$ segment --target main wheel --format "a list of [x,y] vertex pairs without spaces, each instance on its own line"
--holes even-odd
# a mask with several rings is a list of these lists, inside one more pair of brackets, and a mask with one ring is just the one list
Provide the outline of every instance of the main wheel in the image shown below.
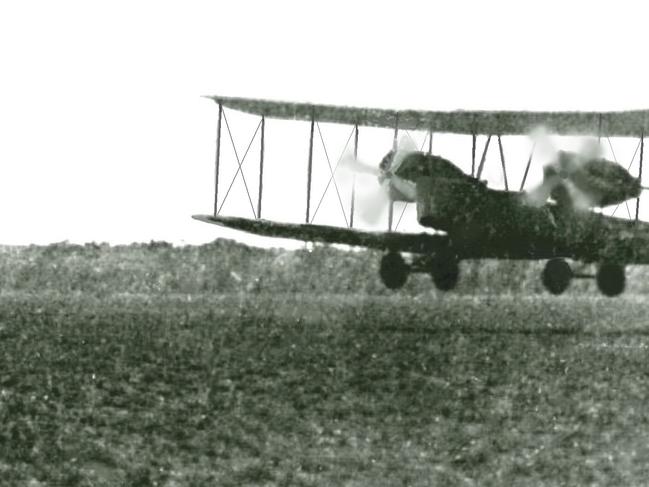
[[559,258],[555,258],[549,260],[546,264],[542,274],[542,281],[545,288],[551,293],[555,295],[562,294],[568,287],[573,276],[572,270],[569,265],[564,259]]
[[379,271],[380,277],[385,286],[390,289],[398,289],[404,286],[407,280],[409,272],[409,268],[400,253],[394,252],[390,252],[382,257]]
[[612,297],[621,294],[625,288],[625,271],[623,265],[612,263],[602,263],[598,269],[596,277],[597,285],[602,294]]
[[455,288],[459,279],[459,262],[455,255],[448,253],[441,253],[434,256],[431,261],[430,272],[434,283],[437,289],[444,291],[449,291]]

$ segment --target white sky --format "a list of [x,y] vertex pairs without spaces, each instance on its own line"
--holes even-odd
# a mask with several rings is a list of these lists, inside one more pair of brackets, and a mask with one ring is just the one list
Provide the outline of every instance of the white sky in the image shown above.
[[[3,1],[0,8],[0,244],[103,241],[122,243],[163,239],[177,243],[202,243],[220,236],[244,238],[238,234],[192,220],[191,214],[212,212],[216,104],[199,96],[212,94],[391,108],[446,109],[542,109],[601,110],[649,108],[648,55],[649,8],[638,2],[520,2],[306,2],[264,1],[198,2],[89,2]],[[267,154],[264,217],[300,221],[304,215],[308,124],[268,121],[266,129]],[[443,137],[436,139],[433,151],[464,164],[470,159],[470,139]],[[257,122],[254,118],[227,112],[239,151],[243,151]],[[349,127],[322,126],[333,164],[349,133]],[[390,135],[384,146],[371,131],[361,133],[361,155],[372,160],[389,149]],[[250,216],[250,208],[239,180],[223,213]],[[315,223],[341,222],[335,193],[330,190]],[[514,174],[523,173],[526,140],[503,140],[508,150],[521,149],[508,163]],[[254,145],[244,167],[256,201],[258,147]],[[327,179],[326,159],[315,160],[314,205]],[[619,139],[613,142],[618,159],[629,162],[637,141]],[[222,182],[229,183],[235,166],[224,137]],[[498,173],[489,175],[498,185]],[[498,153],[493,143],[490,158]]]

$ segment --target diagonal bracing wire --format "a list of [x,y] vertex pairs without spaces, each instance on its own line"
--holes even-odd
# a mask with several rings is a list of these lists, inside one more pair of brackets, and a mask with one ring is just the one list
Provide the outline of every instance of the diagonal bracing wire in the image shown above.
[[[335,183],[334,175],[350,142],[351,138],[354,133],[356,129],[353,128],[341,152],[337,162],[333,169],[333,174],[330,175],[329,179],[317,206],[311,221],[313,221],[318,210],[321,205],[330,185],[333,179],[334,185]],[[325,147],[325,154],[327,153]]]
[[[418,145],[415,139],[412,135],[409,130],[405,130],[406,135],[413,143],[416,147]],[[428,132],[424,138],[419,149],[419,153],[424,151],[424,147],[429,136]]]
[[527,178],[534,154],[536,146],[536,142],[534,142],[532,146],[528,160],[522,180],[520,186],[519,192],[523,192]]
[[[640,146],[640,142],[639,141],[629,164],[627,167],[627,171],[629,171],[634,161]],[[609,146],[611,150],[614,159],[616,163],[618,162],[615,154],[609,137],[607,137]],[[628,205],[628,201],[624,201],[629,218],[632,219]],[[611,214],[611,216],[614,216],[621,204],[618,204],[615,208]]]
[[414,146],[416,146],[418,145],[414,138],[410,132],[409,130],[404,130],[405,133],[408,138],[410,139]]
[[493,135],[489,134],[485,143],[484,149],[481,158],[477,171],[477,173],[475,177],[476,179],[480,179],[481,178],[485,163],[490,142],[492,136]]
[[239,158],[231,131],[224,112],[223,116],[225,123],[232,145],[238,165],[238,168],[230,184],[223,200],[219,208],[219,214],[225,203],[235,181],[240,172],[254,217],[256,218],[256,214],[250,193],[245,177],[242,170],[242,165],[258,132],[262,122],[260,121],[241,160]]
[[424,152],[424,147],[428,138],[430,135],[431,134],[427,133],[424,138],[421,145],[419,150],[420,152]]
[[403,206],[402,210],[396,225],[395,226],[394,230],[395,232],[398,228],[400,223],[409,204],[409,202],[405,202]]
[[[404,131],[406,135],[412,142],[415,146],[419,145],[415,139],[412,135],[409,130],[404,130]],[[425,146],[428,139],[429,134],[428,133],[424,136],[424,140],[421,142],[421,146],[419,148],[419,152],[424,152],[424,146]]]
[[[320,127],[318,122],[316,123],[319,135],[330,172],[330,179],[318,204],[311,220],[313,222],[319,208],[330,185],[332,181],[338,198],[345,223],[347,227],[349,225],[340,193],[334,175],[336,170],[331,165],[331,163]],[[352,130],[343,150],[344,153],[355,130]],[[342,153],[336,164],[335,168],[337,168],[342,158]]]
[[[609,136],[607,136],[607,141],[609,146],[615,162],[618,163],[618,161],[611,142]],[[629,219],[632,219],[630,210],[627,201],[624,201],[624,203]],[[613,217],[615,213],[616,212],[620,205],[618,203],[618,205],[614,210],[614,211],[612,215]],[[629,166],[629,170],[633,161],[633,159]]]

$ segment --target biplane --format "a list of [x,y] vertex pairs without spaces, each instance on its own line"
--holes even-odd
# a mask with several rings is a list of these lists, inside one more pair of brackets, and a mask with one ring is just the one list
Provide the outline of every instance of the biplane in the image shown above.
[[[522,259],[546,261],[541,277],[544,287],[552,294],[563,294],[573,278],[594,278],[600,291],[607,296],[618,296],[625,289],[627,264],[649,264],[649,224],[639,219],[644,143],[644,135],[649,127],[649,110],[606,112],[442,111],[406,111],[347,107],[213,96],[218,106],[214,211],[212,215],[195,215],[194,219],[260,235],[380,249],[384,252],[380,264],[380,279],[390,290],[402,287],[412,272],[429,273],[437,289],[451,291],[459,281],[461,260],[486,259]],[[392,148],[372,170],[390,200],[387,232],[354,229],[354,189],[352,193],[350,219],[346,227],[313,224],[310,218],[314,125],[323,122],[350,125],[355,132],[354,151],[357,155],[359,127],[381,127],[393,130]],[[261,220],[265,118],[296,120],[310,124],[309,152],[306,156],[307,195],[305,224]],[[260,116],[261,138],[258,205],[254,218],[220,215],[218,205],[221,129],[225,108]],[[639,172],[637,178],[616,162],[605,159],[597,150],[572,152],[558,151],[552,161],[543,168],[543,181],[532,189],[525,187],[535,147],[527,159],[523,178],[517,191],[509,188],[501,138],[510,135],[528,135],[541,125],[548,134],[592,137],[614,137],[637,138],[636,152],[639,156]],[[471,173],[465,172],[449,160],[428,150],[401,150],[397,144],[399,132],[407,130],[426,131],[431,142],[434,133],[462,134],[471,137]],[[405,233],[393,230],[393,204],[396,200],[415,203],[418,225],[437,232]],[[491,188],[481,179],[488,147],[492,139],[497,139],[505,186],[504,190]],[[635,218],[610,217],[597,209],[613,205],[628,204],[635,198]],[[594,275],[578,272],[569,261],[597,266]],[[481,158],[476,158],[476,140],[479,135],[487,137]]]

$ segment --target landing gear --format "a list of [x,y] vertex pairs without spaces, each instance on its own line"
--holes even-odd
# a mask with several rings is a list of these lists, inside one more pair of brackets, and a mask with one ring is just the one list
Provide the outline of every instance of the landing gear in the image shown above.
[[444,291],[449,291],[455,288],[458,282],[459,276],[459,261],[456,255],[450,252],[441,252],[432,256],[428,255],[415,256],[410,265],[406,262],[400,253],[394,251],[390,251],[381,258],[379,273],[381,280],[387,288],[395,290],[404,286],[410,273],[415,272],[427,273],[431,275],[433,282],[437,289]]
[[542,274],[542,281],[545,288],[551,293],[555,295],[562,294],[568,287],[573,276],[573,273],[568,263],[563,259],[559,258],[555,258],[549,260],[546,264]]
[[381,258],[379,273],[382,281],[387,288],[395,290],[404,286],[408,278],[410,269],[408,265],[400,254],[396,252],[389,252]]
[[625,271],[623,265],[612,263],[602,263],[599,267],[596,276],[597,285],[602,294],[612,297],[621,294],[625,288]]
[[430,272],[436,288],[442,291],[449,291],[455,288],[458,282],[459,276],[459,262],[455,255],[448,253],[438,253],[430,260]]

